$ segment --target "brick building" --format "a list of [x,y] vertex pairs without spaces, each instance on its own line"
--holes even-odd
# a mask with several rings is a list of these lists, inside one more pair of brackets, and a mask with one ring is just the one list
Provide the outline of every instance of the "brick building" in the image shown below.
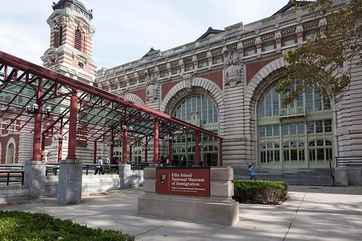
[[[327,22],[323,16],[309,12],[304,7],[309,1],[291,1],[273,15],[249,24],[237,23],[220,30],[210,28],[193,42],[164,51],[151,49],[141,58],[135,61],[95,72],[95,65],[92,59],[92,37],[94,30],[91,21],[94,15],[78,0],[61,0],[53,5],[54,11],[47,21],[51,30],[50,47],[43,56],[44,65],[73,78],[82,80],[108,91],[124,97],[130,101],[147,106],[216,132],[224,138],[223,149],[223,163],[234,167],[237,175],[244,175],[247,164],[255,162],[261,175],[289,178],[291,182],[309,184],[329,184],[335,169],[341,162],[356,163],[362,162],[362,107],[361,103],[362,83],[362,68],[352,64],[352,82],[340,96],[332,100],[323,96],[318,89],[308,89],[291,104],[285,107],[275,88],[277,81],[284,74],[285,64],[283,54],[290,49],[300,46],[317,33],[325,30]],[[13,123],[13,132],[2,131],[0,151],[1,163],[23,162],[31,157],[31,133],[17,133],[16,128],[21,123]],[[185,131],[174,136],[173,160],[193,159],[195,144],[194,136]],[[49,159],[54,161],[64,158],[66,141],[51,137],[44,145]],[[202,159],[211,165],[215,164],[219,146],[214,140],[202,137]],[[130,159],[137,162],[143,162],[145,155],[152,156],[152,145],[139,142],[132,143]],[[78,150],[78,157],[87,162],[93,160],[92,155],[95,143],[82,142]],[[97,145],[98,152],[107,157],[111,149],[113,157],[121,157],[121,142],[116,139],[115,146]],[[361,176],[360,169],[351,170],[353,176]],[[337,0],[336,7],[343,6],[347,1]],[[163,145],[163,154],[167,155],[167,145]],[[81,131],[85,136],[88,129],[81,127]],[[59,153],[59,145],[63,151]],[[3,123],[7,119],[3,116]]]
[[[210,28],[193,42],[164,51],[152,49],[138,60],[111,68],[98,70],[96,78],[96,85],[106,90],[123,96],[133,102],[142,104],[168,113],[181,119],[192,122],[210,130],[216,131],[224,138],[223,149],[224,164],[233,166],[239,174],[249,163],[256,162],[261,173],[286,176],[291,175],[309,183],[329,183],[337,158],[352,161],[361,161],[362,131],[362,107],[360,103],[362,83],[361,69],[352,65],[352,84],[335,100],[324,97],[318,89],[308,89],[289,106],[283,106],[280,97],[275,88],[277,82],[284,72],[285,62],[282,55],[288,50],[300,46],[318,32],[324,31],[327,23],[326,18],[308,11],[302,7],[310,3],[306,1],[291,1],[272,16],[248,24],[238,23],[220,30]],[[174,159],[179,159],[183,157],[192,158],[194,140],[186,135],[175,139]],[[212,163],[217,149],[215,144],[205,139],[202,147],[203,159]],[[336,7],[344,5],[346,1],[336,1]],[[137,152],[142,152],[141,146]]]

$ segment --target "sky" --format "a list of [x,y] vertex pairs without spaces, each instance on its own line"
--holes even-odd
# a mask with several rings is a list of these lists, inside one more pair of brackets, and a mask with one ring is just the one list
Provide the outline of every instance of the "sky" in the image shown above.
[[[144,55],[151,48],[165,50],[194,41],[204,33],[209,26],[218,29],[223,29],[227,26],[241,22],[245,24],[270,16],[285,5],[289,0],[82,0],[88,9],[93,9],[93,23],[95,27],[93,58],[98,68],[103,67],[109,68],[138,59]],[[37,64],[41,64],[40,57],[49,46],[49,27],[46,22],[52,11],[51,5],[54,0],[15,0],[11,1],[2,1],[0,11],[0,50],[17,56]]]

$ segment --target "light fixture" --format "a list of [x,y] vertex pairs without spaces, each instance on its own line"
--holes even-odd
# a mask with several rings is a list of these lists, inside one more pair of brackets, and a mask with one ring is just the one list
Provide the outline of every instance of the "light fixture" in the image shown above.
[[33,111],[38,111],[39,109],[39,105],[35,103],[33,105]]
[[45,114],[48,115],[49,115],[51,111],[51,107],[50,106],[46,106],[45,110]]
[[[29,105],[25,107],[26,112],[30,113],[28,114],[33,114],[39,112],[39,105],[35,103],[31,106]],[[49,115],[51,111],[51,107],[50,106],[46,106],[48,107],[45,107],[44,111],[40,110],[40,113],[44,114]]]

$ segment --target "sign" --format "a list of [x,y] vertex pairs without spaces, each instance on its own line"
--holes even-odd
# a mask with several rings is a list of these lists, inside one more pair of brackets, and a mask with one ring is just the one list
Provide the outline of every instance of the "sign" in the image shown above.
[[203,196],[205,197],[210,196],[210,168],[157,168],[156,175],[156,193],[170,195],[198,196]]

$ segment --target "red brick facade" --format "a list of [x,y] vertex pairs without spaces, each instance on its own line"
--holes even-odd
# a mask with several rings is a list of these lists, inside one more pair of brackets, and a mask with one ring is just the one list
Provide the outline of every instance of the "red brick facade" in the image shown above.
[[223,89],[223,72],[222,70],[218,70],[216,71],[210,71],[204,74],[200,74],[202,75],[198,76],[212,81],[217,84],[220,88],[221,89]]
[[164,98],[167,94],[176,84],[175,82],[170,81],[165,83],[162,86],[161,91],[162,95],[162,99],[164,99]]
[[276,58],[271,58],[269,59],[264,60],[253,62],[254,63],[249,63],[245,65],[246,67],[246,81],[248,82],[254,77],[256,73],[260,70],[266,65],[275,59]]
[[142,89],[138,89],[134,91],[130,92],[136,95],[141,98],[145,103],[146,99],[146,91],[143,87]]

